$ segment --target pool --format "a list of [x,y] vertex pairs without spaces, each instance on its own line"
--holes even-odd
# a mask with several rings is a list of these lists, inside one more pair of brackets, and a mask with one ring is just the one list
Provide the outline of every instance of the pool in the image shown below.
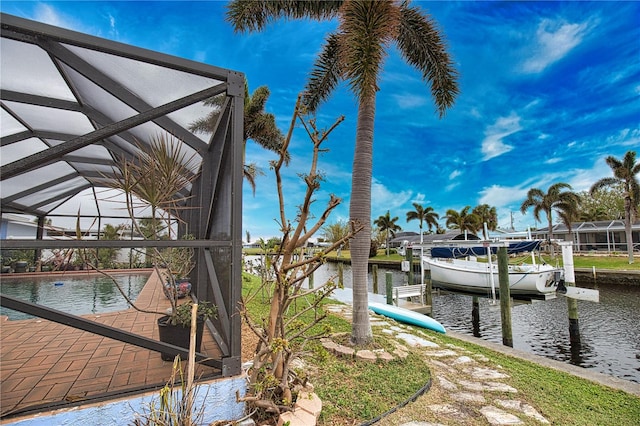
[[[128,309],[130,306],[110,279],[101,275],[70,275],[56,277],[48,276],[44,277],[8,278],[2,277],[0,284],[2,294],[33,303],[42,305],[75,315],[93,314],[111,312]],[[149,273],[136,273],[134,274],[114,274],[113,276],[130,299],[135,300],[149,278]],[[35,318],[33,316],[20,312],[0,307],[0,315],[7,315],[10,320],[19,320]]]

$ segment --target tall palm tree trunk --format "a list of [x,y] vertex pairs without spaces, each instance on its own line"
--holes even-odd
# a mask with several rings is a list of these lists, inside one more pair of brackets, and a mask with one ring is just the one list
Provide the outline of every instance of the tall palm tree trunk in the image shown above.
[[359,106],[355,149],[352,174],[352,191],[350,203],[350,218],[364,227],[356,235],[351,243],[352,276],[353,294],[352,343],[360,345],[369,343],[372,339],[372,332],[369,320],[368,307],[368,258],[371,241],[371,197],[373,138],[375,107],[375,93],[369,96],[363,96]]

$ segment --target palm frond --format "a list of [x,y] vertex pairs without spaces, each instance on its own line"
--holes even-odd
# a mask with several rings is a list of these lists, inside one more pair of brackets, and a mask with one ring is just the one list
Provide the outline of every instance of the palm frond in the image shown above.
[[235,32],[250,32],[263,30],[268,24],[272,23],[281,18],[289,18],[293,19],[308,18],[319,20],[329,19],[335,17],[343,2],[334,0],[314,1],[297,1],[285,0],[265,1],[243,0],[235,0],[230,2],[227,6],[226,20],[233,26]]
[[620,181],[620,180],[616,178],[612,177],[607,177],[599,180],[594,183],[591,187],[589,191],[590,194],[594,194],[597,191],[602,189],[606,187],[613,186],[621,182]]
[[424,15],[422,11],[403,2],[400,8],[402,14],[397,41],[400,52],[407,61],[422,73],[423,79],[431,85],[431,92],[440,117],[444,116],[446,110],[452,106],[459,91],[457,80],[458,74],[451,58],[447,51],[447,47],[435,22]]
[[379,1],[371,1],[363,0],[346,2],[341,10],[341,18],[339,30],[341,35],[340,44],[340,54],[343,76],[358,99],[370,98],[377,92],[380,71],[387,55],[387,49],[391,40],[395,39],[397,33],[399,14],[398,8],[392,0]]
[[220,114],[220,110],[215,110],[208,113],[207,116],[197,119],[188,125],[188,129],[195,133],[213,133],[215,130],[215,124],[217,121]]
[[252,190],[253,195],[255,196],[256,187],[256,183],[255,181],[258,176],[265,175],[264,171],[258,167],[255,163],[250,163],[244,165],[243,173],[245,178],[249,184]]
[[341,72],[339,58],[339,36],[333,32],[327,38],[326,42],[314,63],[305,91],[303,98],[303,103],[309,112],[315,112],[320,104],[328,98],[338,84],[341,78]]

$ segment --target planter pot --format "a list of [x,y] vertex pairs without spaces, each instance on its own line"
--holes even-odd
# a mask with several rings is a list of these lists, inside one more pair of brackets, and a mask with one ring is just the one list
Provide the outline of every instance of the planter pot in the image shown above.
[[[170,318],[169,316],[162,316],[157,320],[159,331],[160,342],[169,343],[184,348],[188,350],[190,341],[190,328],[179,325],[173,325],[168,322]],[[198,318],[196,322],[196,351],[200,353],[204,327],[204,319]],[[175,354],[165,353],[161,353],[161,358],[165,361],[173,361],[175,357]],[[181,359],[185,360],[187,358],[181,356]]]
[[24,261],[17,261],[19,262],[15,262],[15,272],[18,273],[23,273],[27,272],[27,269],[28,263]]
[[[191,284],[188,278],[184,279],[177,279],[175,289],[169,282],[165,282],[163,290],[166,297],[170,299],[175,298],[181,299],[189,295],[191,291]],[[171,296],[173,292],[173,297]]]

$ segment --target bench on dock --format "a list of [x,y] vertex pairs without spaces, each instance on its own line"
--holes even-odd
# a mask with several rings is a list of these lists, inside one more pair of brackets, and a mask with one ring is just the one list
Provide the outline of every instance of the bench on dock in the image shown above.
[[399,286],[393,288],[392,297],[395,305],[398,306],[398,300],[401,298],[407,298],[420,297],[420,303],[424,304],[425,299],[426,285],[422,284],[415,285],[411,285]]

